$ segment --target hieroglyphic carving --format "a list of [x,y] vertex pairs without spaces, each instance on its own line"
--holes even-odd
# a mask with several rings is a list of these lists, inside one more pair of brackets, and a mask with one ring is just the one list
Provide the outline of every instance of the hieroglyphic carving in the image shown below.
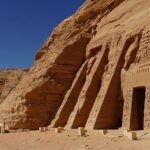
[[133,90],[131,89],[127,90],[127,91],[125,95],[124,109],[123,120],[123,126],[127,128],[129,128],[130,120],[131,111],[132,103]]
[[146,62],[150,60],[150,33],[149,29],[145,29],[143,32],[142,37],[140,42],[140,46],[138,54],[136,59],[136,63],[140,62],[141,63]]
[[144,119],[144,129],[149,129],[150,127],[150,110],[149,112],[150,108],[150,87],[148,87],[146,88],[145,99],[145,106]]

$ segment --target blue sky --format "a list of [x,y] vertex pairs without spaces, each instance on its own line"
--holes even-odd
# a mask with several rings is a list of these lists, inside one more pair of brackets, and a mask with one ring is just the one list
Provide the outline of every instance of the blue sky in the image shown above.
[[39,49],[46,39],[50,34],[53,28],[57,25],[64,19],[69,16],[73,14],[78,7],[85,1],[83,0],[0,0],[0,68],[25,68],[29,67],[33,64],[35,52]]

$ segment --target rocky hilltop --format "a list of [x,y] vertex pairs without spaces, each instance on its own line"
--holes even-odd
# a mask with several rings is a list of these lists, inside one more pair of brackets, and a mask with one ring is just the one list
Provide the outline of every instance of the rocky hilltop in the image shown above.
[[[37,53],[35,59],[33,66],[28,73],[23,76],[17,85],[5,99],[0,106],[0,115],[1,121],[5,120],[9,127],[13,129],[25,128],[26,129],[37,129],[41,126],[45,126],[49,125],[52,127],[64,126],[68,128],[86,127],[88,129],[104,129],[108,128],[112,129],[122,127],[130,129],[143,129],[150,128],[150,98],[149,94],[150,90],[149,74],[150,66],[149,57],[150,45],[150,0],[86,0],[82,6],[72,16],[65,20],[55,28],[44,44]],[[141,97],[141,102],[138,101]]]

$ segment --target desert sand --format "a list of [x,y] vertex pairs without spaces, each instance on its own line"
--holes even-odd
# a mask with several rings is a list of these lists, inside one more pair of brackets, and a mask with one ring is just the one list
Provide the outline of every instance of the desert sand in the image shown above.
[[102,135],[101,136],[100,131],[95,131],[87,132],[85,137],[81,137],[77,135],[77,130],[67,130],[61,133],[55,133],[53,128],[49,131],[45,132],[33,131],[29,131],[10,133],[0,134],[0,150],[91,150],[142,150],[149,150],[150,146],[150,131],[138,131],[138,140],[130,140],[123,136],[122,131],[113,130],[109,130],[107,135]]

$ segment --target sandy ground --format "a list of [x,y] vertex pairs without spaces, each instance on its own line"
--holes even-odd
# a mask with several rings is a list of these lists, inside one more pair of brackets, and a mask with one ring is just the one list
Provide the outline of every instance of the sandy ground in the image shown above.
[[87,136],[85,137],[79,137],[77,134],[77,130],[67,130],[62,133],[55,133],[53,128],[50,131],[44,132],[35,131],[21,132],[10,133],[0,134],[0,150],[150,150],[150,131],[139,132],[138,135],[138,140],[133,141],[128,139],[122,135],[122,131],[109,131],[109,132],[106,136],[101,135],[99,131],[89,132],[87,132]]

